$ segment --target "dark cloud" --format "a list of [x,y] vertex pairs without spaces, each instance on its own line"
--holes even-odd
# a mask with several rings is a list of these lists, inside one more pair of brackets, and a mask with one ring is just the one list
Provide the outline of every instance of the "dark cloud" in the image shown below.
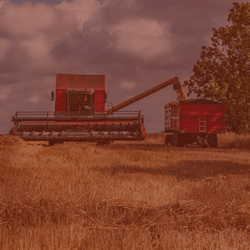
[[[62,2],[64,0],[33,0],[29,2],[36,3],[47,3],[58,4]],[[11,0],[11,2],[19,5],[25,2],[27,0]],[[65,0],[68,2],[72,2],[74,0]]]
[[[10,118],[18,110],[53,110],[53,104],[50,100],[50,91],[54,89],[56,73],[101,74],[106,74],[108,98],[115,105],[172,77],[179,76],[181,82],[189,78],[192,73],[192,68],[199,56],[202,46],[211,44],[212,28],[225,25],[232,2],[227,0],[213,0],[209,1],[191,0],[186,1],[138,0],[103,0],[45,1],[23,1],[14,0],[0,2],[0,83],[1,91],[0,96],[1,106],[6,108],[0,110],[1,120],[1,128],[0,133],[7,133],[12,125]],[[163,130],[163,108],[166,103],[175,100],[177,96],[170,86],[165,89],[146,98],[126,108],[126,110],[136,110],[141,109],[145,117],[146,127],[149,132],[155,132]]]

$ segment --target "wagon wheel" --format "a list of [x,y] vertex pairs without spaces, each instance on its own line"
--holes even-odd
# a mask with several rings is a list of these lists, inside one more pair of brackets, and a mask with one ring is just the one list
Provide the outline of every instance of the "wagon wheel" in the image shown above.
[[173,143],[174,147],[178,147],[178,141],[179,137],[178,139],[179,135],[178,137],[178,132],[174,132],[173,137]]
[[173,147],[173,135],[168,135],[168,140],[171,146],[172,145]]
[[178,147],[184,147],[185,143],[185,138],[183,134],[178,133]]
[[184,143],[185,143],[184,139],[184,135],[181,134],[177,132],[174,132],[173,137],[173,143],[174,147],[184,147]]

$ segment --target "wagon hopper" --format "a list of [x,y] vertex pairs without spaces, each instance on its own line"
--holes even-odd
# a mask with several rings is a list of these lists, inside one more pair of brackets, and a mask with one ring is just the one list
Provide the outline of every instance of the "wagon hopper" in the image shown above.
[[209,100],[205,99],[192,99],[181,101],[168,103],[164,108],[165,110],[165,118],[164,129],[166,133],[165,142],[166,145],[170,144],[176,146],[181,147],[187,144],[197,144],[204,147],[210,146],[211,147],[217,147],[217,135],[220,134],[225,133],[225,112],[226,108],[224,104]]

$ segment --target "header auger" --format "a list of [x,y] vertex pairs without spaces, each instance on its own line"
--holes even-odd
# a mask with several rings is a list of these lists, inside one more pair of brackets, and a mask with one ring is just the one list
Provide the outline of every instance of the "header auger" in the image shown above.
[[51,94],[51,100],[55,102],[55,112],[47,111],[18,112],[11,118],[15,126],[10,130],[10,134],[16,135],[27,141],[48,141],[50,146],[56,143],[61,143],[65,141],[96,142],[99,144],[107,144],[111,141],[120,140],[143,140],[147,134],[143,124],[144,120],[140,111],[118,111],[121,109],[163,88],[173,84],[175,90],[179,91],[181,100],[186,97],[182,94],[183,92],[181,86],[177,77],[175,77],[156,86],[132,98],[113,107],[107,100],[107,95],[105,92],[105,75],[89,75],[67,74],[57,74],[56,79],[56,89]]

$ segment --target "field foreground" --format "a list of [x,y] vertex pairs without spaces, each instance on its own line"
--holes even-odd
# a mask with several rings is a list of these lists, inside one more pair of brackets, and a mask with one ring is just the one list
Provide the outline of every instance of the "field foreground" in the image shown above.
[[115,143],[109,146],[97,147],[93,144],[79,143],[67,143],[50,147],[43,143],[27,143],[15,137],[7,136],[0,136],[0,249],[166,249],[249,249],[250,241],[250,162],[249,143],[242,137],[234,140],[226,134],[217,149],[205,149],[193,147],[183,148],[163,147],[161,136],[148,138],[145,143]]

